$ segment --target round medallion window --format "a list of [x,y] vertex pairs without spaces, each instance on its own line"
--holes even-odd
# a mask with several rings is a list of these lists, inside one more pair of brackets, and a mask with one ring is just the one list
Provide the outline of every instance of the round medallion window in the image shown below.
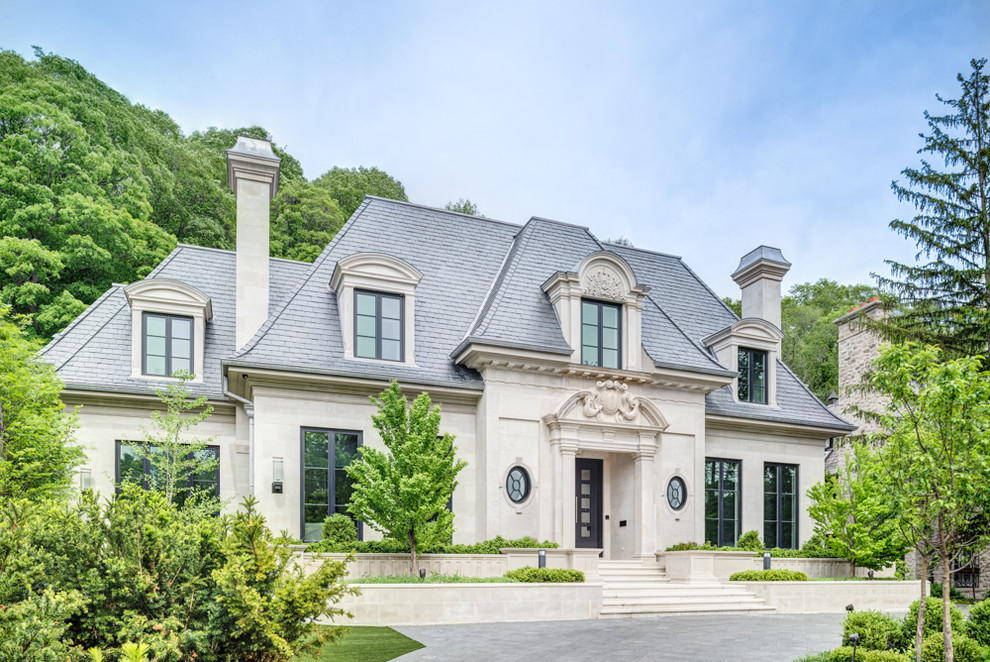
[[680,510],[685,504],[687,494],[685,482],[679,476],[675,476],[669,481],[666,493],[668,502],[671,508],[675,510]]
[[528,498],[531,488],[531,481],[528,472],[522,466],[515,466],[509,472],[506,478],[506,491],[509,498],[512,502],[518,504],[523,502]]

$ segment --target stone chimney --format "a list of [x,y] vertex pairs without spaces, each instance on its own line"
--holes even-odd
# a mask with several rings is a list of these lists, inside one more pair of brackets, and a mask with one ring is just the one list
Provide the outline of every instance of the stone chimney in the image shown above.
[[766,246],[760,246],[741,258],[739,265],[731,276],[741,289],[742,311],[742,318],[754,317],[766,320],[781,330],[781,282],[791,265],[783,256],[780,249]]
[[236,226],[236,348],[242,348],[267,320],[269,303],[270,202],[278,190],[280,163],[268,141],[239,136],[234,147],[227,150],[228,183],[235,194],[237,202]]
[[841,415],[860,426],[853,434],[862,435],[874,432],[879,428],[874,424],[860,419],[853,408],[859,408],[869,411],[882,411],[886,406],[887,400],[872,391],[863,391],[857,388],[862,384],[874,361],[879,355],[879,350],[882,340],[870,326],[868,322],[884,319],[888,314],[879,298],[875,296],[868,301],[852,307],[849,312],[834,321],[838,330],[838,364],[839,402]]

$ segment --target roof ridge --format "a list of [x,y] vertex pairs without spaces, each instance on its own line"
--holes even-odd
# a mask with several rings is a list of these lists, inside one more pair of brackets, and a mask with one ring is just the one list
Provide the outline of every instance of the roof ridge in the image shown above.
[[473,332],[483,316],[486,314],[489,308],[488,304],[493,294],[496,284],[500,282],[500,278],[507,266],[508,261],[513,254],[516,244],[516,239],[522,231],[519,231],[503,257],[502,261],[483,298],[474,317],[468,325],[465,333],[457,347],[460,346],[471,337]]
[[[236,249],[227,249],[215,247],[202,246],[198,245],[179,242],[177,244],[177,248],[188,248],[213,252],[226,253],[236,255]],[[303,265],[310,265],[313,263],[300,260],[294,260],[294,259],[269,256],[269,261],[278,261]]]
[[164,266],[171,262],[180,251],[180,246],[177,244],[175,248],[150,272],[143,279],[151,278],[153,277],[162,270]]
[[682,260],[681,256],[669,253],[642,248],[634,246],[628,246],[607,241],[603,244],[613,247],[620,248],[626,250],[630,250],[648,254],[671,258],[678,260]]
[[[525,225],[528,225],[533,222],[544,222],[563,226],[573,228],[582,229],[586,231],[594,238],[594,236],[591,232],[588,226],[565,222],[538,216],[531,216]],[[594,241],[598,241],[596,237]]]
[[501,302],[504,297],[504,289],[506,283],[514,272],[518,262],[517,258],[522,254],[525,245],[531,239],[533,232],[532,227],[528,222],[517,235],[503,263],[504,267],[495,277],[491,291],[491,296],[483,303],[484,314],[480,318],[477,325],[471,329],[467,336],[482,335],[487,329],[496,308]]
[[838,421],[845,424],[849,424],[849,423],[831,411],[789,367],[778,356],[777,363],[789,374],[790,374],[803,390],[812,398],[816,405]]
[[350,229],[358,218],[362,215],[369,205],[368,195],[348,220],[340,229],[310,266],[310,271],[299,282],[289,295],[282,300],[274,312],[269,315],[265,322],[248,342],[241,349],[237,349],[227,358],[231,359],[243,357],[249,353],[267,333],[271,326],[281,315],[289,304],[300,292],[313,276],[317,270],[327,259],[332,249]]
[[708,285],[698,276],[682,258],[678,257],[677,260],[694,279],[706,290],[711,294],[714,299],[738,321],[741,317],[734,312]]
[[694,347],[711,363],[720,369],[727,370],[722,364],[712,357],[710,351],[688,335],[664,309],[656,300],[651,293],[647,293],[645,298],[649,300],[657,309],[685,339]]
[[446,209],[423,204],[406,201],[397,200],[366,194],[365,201],[372,200],[395,204],[457,216],[467,219],[482,222],[491,222],[518,228],[523,227],[518,224],[493,218],[482,216],[467,214]]

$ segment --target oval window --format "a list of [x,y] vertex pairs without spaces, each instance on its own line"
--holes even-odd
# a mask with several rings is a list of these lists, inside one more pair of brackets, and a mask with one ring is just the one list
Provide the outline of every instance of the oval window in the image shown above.
[[522,466],[515,466],[508,473],[505,486],[508,497],[514,503],[518,504],[523,502],[528,498],[531,488],[531,481],[528,472]]
[[686,490],[686,485],[683,479],[676,475],[669,481],[666,492],[668,502],[671,508],[675,510],[680,510],[685,505],[687,493]]

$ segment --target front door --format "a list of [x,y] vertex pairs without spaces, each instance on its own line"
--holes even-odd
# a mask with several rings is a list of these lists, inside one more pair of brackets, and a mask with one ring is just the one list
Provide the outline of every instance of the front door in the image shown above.
[[602,514],[603,506],[602,489],[603,461],[599,459],[576,459],[576,499],[577,503],[576,514],[576,548],[603,548],[603,535]]

